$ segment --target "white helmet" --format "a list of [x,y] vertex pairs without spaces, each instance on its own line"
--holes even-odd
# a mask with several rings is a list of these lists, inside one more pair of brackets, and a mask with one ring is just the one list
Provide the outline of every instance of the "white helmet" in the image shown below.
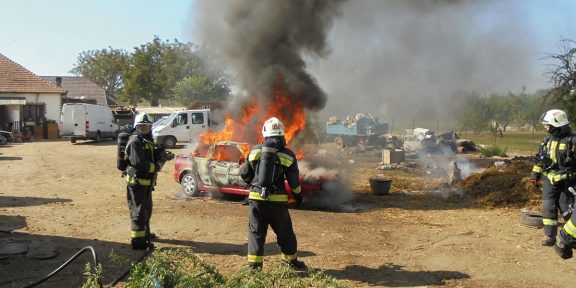
[[556,109],[554,109],[546,112],[542,115],[540,119],[542,124],[546,125],[550,125],[554,127],[560,127],[569,124],[569,121],[567,115],[564,111]]
[[139,113],[141,114],[136,115],[134,125],[135,129],[138,125],[152,125],[153,123],[151,120],[151,119],[148,114],[144,113]]
[[277,117],[272,117],[266,121],[265,122],[262,129],[262,133],[263,137],[285,136],[284,125],[279,119],[275,118]]

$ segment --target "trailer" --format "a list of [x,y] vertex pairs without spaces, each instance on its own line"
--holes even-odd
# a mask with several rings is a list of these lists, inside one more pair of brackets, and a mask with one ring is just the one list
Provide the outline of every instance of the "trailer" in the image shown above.
[[338,121],[334,119],[326,124],[326,134],[334,141],[335,145],[339,148],[359,146],[386,146],[389,137],[385,134],[388,132],[388,123],[379,123],[377,119],[372,118],[356,117],[352,122],[349,118],[345,121]]

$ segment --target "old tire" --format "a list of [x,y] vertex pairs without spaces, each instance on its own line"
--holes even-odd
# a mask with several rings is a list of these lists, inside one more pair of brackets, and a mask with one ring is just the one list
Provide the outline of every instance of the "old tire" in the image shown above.
[[181,183],[184,194],[189,197],[196,197],[200,196],[200,192],[199,188],[198,177],[196,173],[190,172],[186,172],[182,177],[180,183]]
[[176,146],[176,142],[177,142],[175,137],[171,136],[167,136],[163,141],[163,146],[166,148],[174,148]]
[[520,217],[521,224],[525,226],[536,228],[543,228],[542,216],[539,212],[529,211],[522,211]]

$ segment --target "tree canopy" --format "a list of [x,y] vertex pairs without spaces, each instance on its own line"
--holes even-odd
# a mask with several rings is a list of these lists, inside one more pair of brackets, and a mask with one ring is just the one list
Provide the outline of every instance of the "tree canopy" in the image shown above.
[[191,43],[182,43],[176,40],[172,42],[160,40],[157,36],[152,41],[135,48],[131,53],[111,48],[107,49],[82,52],[79,56],[76,64],[71,73],[85,77],[104,87],[107,96],[133,105],[145,100],[153,106],[158,106],[165,100],[177,101],[175,104],[186,106],[191,100],[221,100],[227,97],[230,92],[230,81],[222,71],[218,71],[208,64],[210,54],[203,51]]

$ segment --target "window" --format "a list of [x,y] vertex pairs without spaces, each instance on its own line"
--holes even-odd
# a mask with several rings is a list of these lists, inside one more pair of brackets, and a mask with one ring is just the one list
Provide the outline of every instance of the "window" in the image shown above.
[[176,125],[187,125],[188,123],[188,115],[185,113],[181,113],[183,114],[178,114],[177,118],[175,119]]
[[202,113],[192,113],[192,124],[204,124],[204,114]]

